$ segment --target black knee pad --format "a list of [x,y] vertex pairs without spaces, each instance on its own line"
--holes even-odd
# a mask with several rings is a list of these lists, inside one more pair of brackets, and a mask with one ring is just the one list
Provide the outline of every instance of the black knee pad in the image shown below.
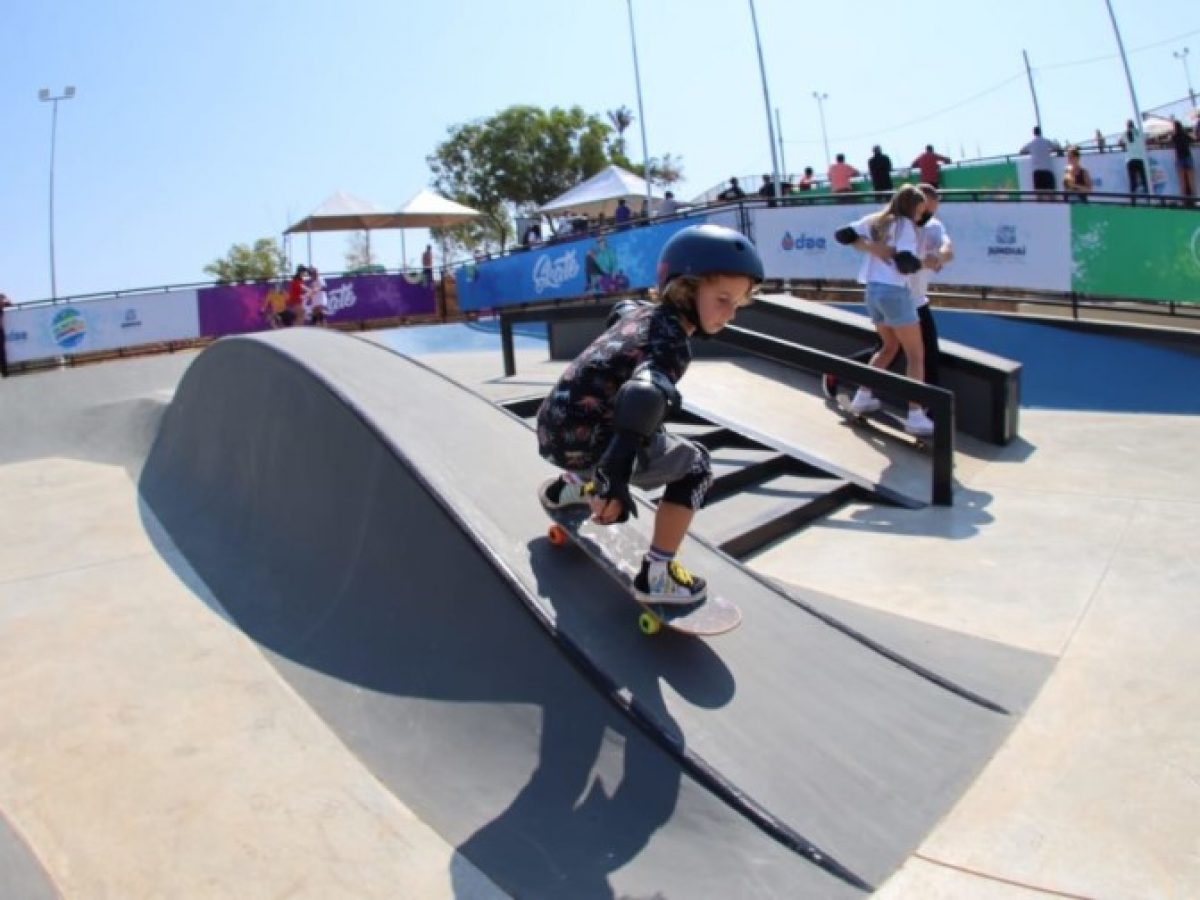
[[667,485],[664,491],[663,500],[694,510],[700,509],[703,505],[712,481],[711,461],[708,449],[696,443],[694,446],[697,452],[691,468],[684,477]]

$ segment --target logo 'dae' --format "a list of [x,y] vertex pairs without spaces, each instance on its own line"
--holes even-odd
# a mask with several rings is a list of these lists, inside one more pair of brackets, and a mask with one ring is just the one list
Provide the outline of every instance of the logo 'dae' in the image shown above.
[[580,273],[576,250],[570,250],[554,258],[548,253],[542,255],[535,264],[533,270],[533,282],[536,293],[540,294],[547,290],[558,288]]
[[802,232],[794,238],[791,232],[786,231],[781,241],[781,247],[784,252],[803,251],[824,251],[827,245],[825,237],[813,237]]

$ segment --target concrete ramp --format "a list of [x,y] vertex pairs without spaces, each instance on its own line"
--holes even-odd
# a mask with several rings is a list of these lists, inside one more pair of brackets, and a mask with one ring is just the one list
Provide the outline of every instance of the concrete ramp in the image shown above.
[[338,333],[301,330],[219,341],[190,366],[141,475],[143,497],[229,616],[261,644],[283,674],[394,793],[502,888],[517,896],[859,896],[894,870],[963,791],[1011,727],[1011,719],[921,677],[814,616],[710,547],[691,541],[682,552],[747,614],[740,630],[708,643],[670,636],[647,640],[635,628],[635,607],[582,556],[549,548],[534,488],[549,473],[527,428],[507,413],[413,361]]

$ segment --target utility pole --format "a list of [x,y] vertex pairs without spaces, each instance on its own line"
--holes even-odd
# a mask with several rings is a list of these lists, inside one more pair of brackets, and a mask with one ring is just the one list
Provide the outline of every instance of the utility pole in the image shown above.
[[1042,126],[1040,115],[1040,110],[1032,73],[1027,52],[1024,49],[1022,52],[1029,85],[1034,105],[1036,125],[1040,130]]
[[763,54],[755,9],[754,0],[749,0],[751,15],[757,50],[767,120],[773,172],[775,194],[777,198],[781,195],[779,161],[777,153],[774,127],[772,119],[770,98]]
[[40,101],[52,103],[52,123],[49,184],[49,252],[51,287],[51,300],[57,300],[55,249],[55,226],[54,213],[55,183],[54,179],[56,144],[57,112],[59,101],[73,98],[75,94],[75,87],[67,86],[61,95],[52,95],[49,89],[41,89],[38,96]]

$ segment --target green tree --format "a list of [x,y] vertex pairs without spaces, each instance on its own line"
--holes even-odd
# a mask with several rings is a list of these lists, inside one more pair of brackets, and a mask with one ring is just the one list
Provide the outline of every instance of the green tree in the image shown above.
[[286,277],[287,260],[281,247],[274,238],[260,238],[252,247],[245,244],[233,244],[225,258],[215,260],[204,267],[203,271],[211,275],[219,284],[232,284],[257,281],[266,281],[278,277]]
[[632,124],[635,118],[633,112],[623,105],[615,110],[608,110],[607,115],[608,119],[617,136],[613,142],[613,154],[627,158],[626,145],[624,133]]
[[611,129],[599,116],[587,114],[580,107],[543,109],[519,105],[503,110],[490,118],[452,127],[448,136],[427,159],[433,173],[434,187],[441,193],[480,211],[482,216],[468,224],[434,231],[435,240],[444,241],[451,253],[478,248],[503,250],[513,236],[513,216],[533,213],[540,206],[602,169],[609,162]]

